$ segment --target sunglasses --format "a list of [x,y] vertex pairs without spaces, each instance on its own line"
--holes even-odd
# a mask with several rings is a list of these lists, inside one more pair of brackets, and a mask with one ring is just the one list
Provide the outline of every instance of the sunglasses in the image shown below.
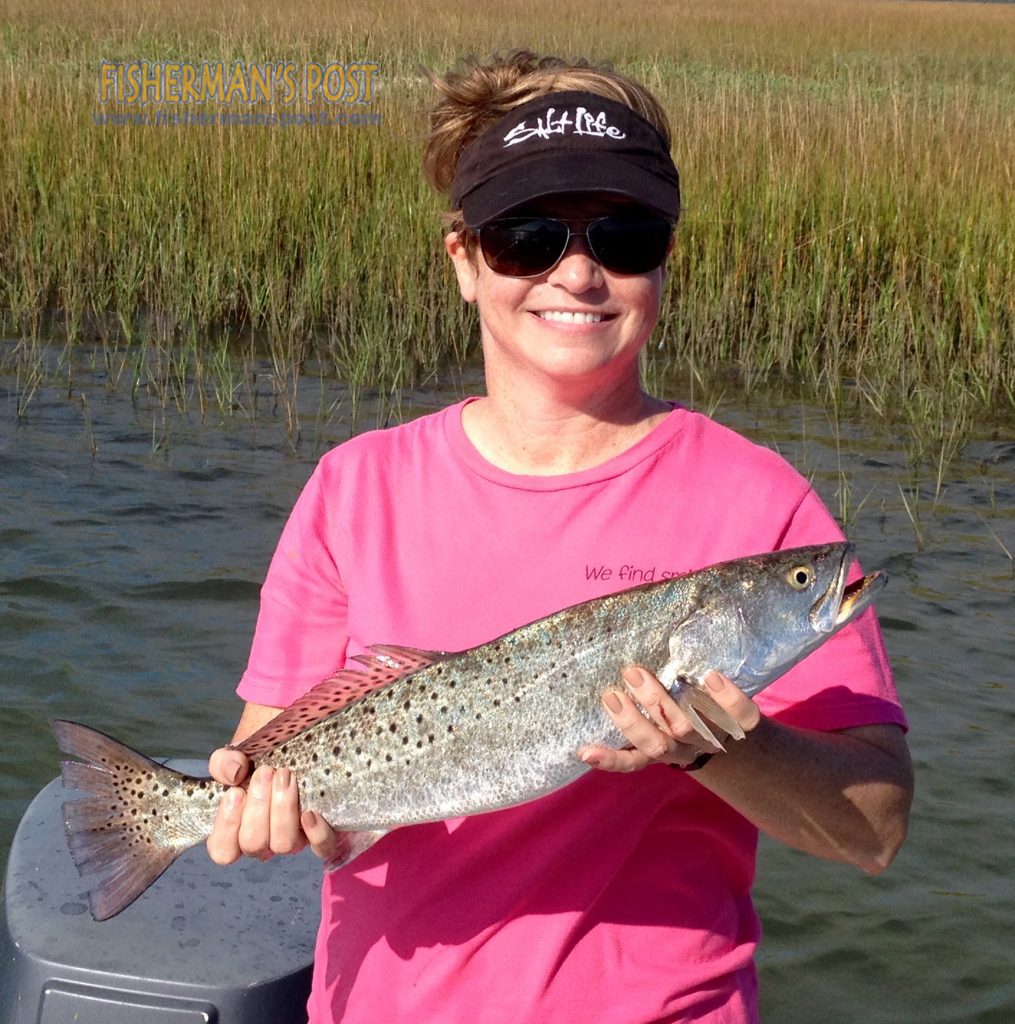
[[[662,266],[668,252],[673,226],[664,218],[651,214],[638,214],[633,216],[607,216],[586,220],[565,221],[546,217],[512,217],[493,220],[478,229],[480,247],[487,265],[497,274],[519,278],[537,277],[552,270],[563,258],[572,237],[584,237],[590,253],[606,270],[620,274],[644,274]],[[584,225],[583,230],[572,230],[572,224]]]

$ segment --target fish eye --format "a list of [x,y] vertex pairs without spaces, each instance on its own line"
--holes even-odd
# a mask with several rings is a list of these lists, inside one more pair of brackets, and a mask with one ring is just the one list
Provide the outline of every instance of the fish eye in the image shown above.
[[787,581],[793,589],[801,591],[810,585],[814,578],[814,574],[813,569],[809,566],[803,565],[792,568],[788,573],[786,577]]

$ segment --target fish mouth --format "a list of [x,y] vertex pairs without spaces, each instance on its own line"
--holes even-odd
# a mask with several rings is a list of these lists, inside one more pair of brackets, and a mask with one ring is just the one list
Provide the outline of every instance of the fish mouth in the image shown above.
[[810,615],[812,624],[822,632],[833,633],[850,622],[871,604],[875,596],[887,582],[887,576],[882,572],[874,572],[846,585],[846,578],[852,559],[853,546],[845,543],[834,578],[825,592],[812,607]]
[[837,629],[851,621],[871,604],[876,593],[883,589],[887,581],[887,576],[882,572],[874,572],[844,587],[834,625]]

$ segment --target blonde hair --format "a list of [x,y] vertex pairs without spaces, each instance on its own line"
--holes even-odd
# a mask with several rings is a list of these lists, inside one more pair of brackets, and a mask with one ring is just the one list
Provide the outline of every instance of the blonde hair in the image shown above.
[[[474,57],[464,59],[459,70],[451,70],[441,78],[426,68],[424,73],[443,96],[430,111],[430,126],[423,151],[423,168],[428,180],[438,193],[449,196],[460,156],[469,143],[513,109],[535,98],[553,92],[577,90],[593,93],[627,105],[656,128],[668,149],[671,142],[670,126],[663,107],[643,85],[603,64],[594,66],[582,57],[571,62],[555,56],[541,56],[525,49],[517,49],[505,54],[494,54],[488,64]],[[452,230],[463,231],[460,211],[452,211],[446,218]]]

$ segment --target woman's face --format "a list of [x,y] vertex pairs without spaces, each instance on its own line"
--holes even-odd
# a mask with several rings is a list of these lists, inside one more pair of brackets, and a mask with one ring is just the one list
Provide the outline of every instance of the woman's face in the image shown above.
[[[478,305],[487,375],[503,372],[544,375],[562,384],[615,386],[624,375],[637,375],[637,357],[658,320],[664,274],[662,267],[644,274],[624,275],[608,271],[593,258],[583,236],[571,238],[561,262],[538,278],[514,278],[497,274],[489,268],[478,249],[470,257],[460,236],[451,232],[444,242],[454,263],[463,299]],[[566,221],[576,221],[630,210],[633,204],[614,196],[580,194],[548,197],[511,211],[511,215],[551,216]],[[580,230],[583,225],[573,223],[572,230]]]

